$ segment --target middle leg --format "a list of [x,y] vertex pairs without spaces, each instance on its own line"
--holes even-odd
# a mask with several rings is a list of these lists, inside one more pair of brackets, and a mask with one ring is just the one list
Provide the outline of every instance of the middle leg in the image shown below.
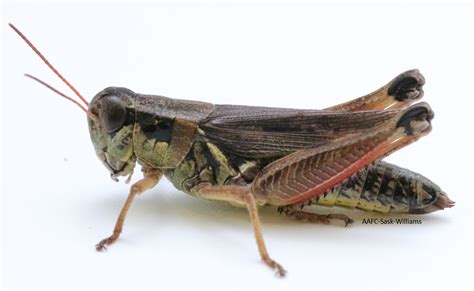
[[258,247],[262,260],[271,268],[276,270],[276,275],[282,277],[286,275],[286,270],[278,263],[271,258],[267,250],[264,240],[256,202],[254,197],[249,187],[245,186],[228,185],[226,186],[214,186],[207,184],[197,185],[193,192],[198,196],[207,199],[224,201],[247,207]]

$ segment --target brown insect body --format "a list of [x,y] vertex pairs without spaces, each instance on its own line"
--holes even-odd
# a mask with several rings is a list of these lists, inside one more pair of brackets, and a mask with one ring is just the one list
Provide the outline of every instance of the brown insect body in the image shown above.
[[[426,104],[418,104],[405,113],[402,109],[378,111],[363,111],[357,113],[224,105],[214,105],[207,103],[172,99],[160,96],[136,94],[125,88],[106,88],[90,102],[89,111],[99,117],[99,125],[95,119],[89,119],[90,133],[97,153],[115,177],[121,175],[125,176],[131,173],[136,160],[143,166],[162,170],[177,188],[194,195],[194,188],[203,183],[211,185],[251,185],[260,204],[286,205],[296,203],[304,199],[288,200],[275,194],[288,195],[266,180],[280,174],[287,165],[287,175],[304,160],[306,168],[300,167],[292,174],[296,184],[307,173],[314,173],[326,167],[326,171],[341,172],[351,160],[347,158],[349,151],[353,160],[357,160],[372,148],[376,147],[393,132],[386,128],[399,126],[404,116],[420,110],[425,114],[430,112]],[[327,153],[334,155],[331,160],[319,159],[319,163],[312,165],[306,158],[314,158]],[[266,166],[276,161],[278,166],[272,173],[265,173]],[[309,188],[300,183],[300,188],[294,188],[296,195]],[[331,143],[345,139],[346,147],[341,142],[333,149]],[[333,157],[339,153],[342,165],[338,165],[339,160]],[[306,178],[307,182],[312,183],[311,178]],[[259,181],[253,183],[258,175]],[[338,179],[336,185],[343,181]]]
[[[174,99],[161,96],[138,94],[125,88],[109,87],[98,93],[89,104],[54,68],[19,30],[10,25],[35,51],[43,60],[88,106],[87,111],[80,103],[74,102],[87,112],[90,135],[97,155],[110,172],[114,181],[120,176],[131,176],[137,163],[142,166],[143,178],[134,184],[119,216],[112,235],[96,244],[97,250],[101,250],[119,238],[128,211],[136,195],[154,187],[164,174],[176,188],[197,197],[228,202],[248,209],[262,260],[282,277],[286,271],[270,257],[265,246],[259,220],[257,206],[266,204],[280,206],[280,210],[298,219],[327,223],[331,219],[341,219],[347,224],[353,221],[343,214],[320,215],[294,209],[312,203],[329,206],[341,206],[381,212],[424,213],[453,206],[453,202],[435,184],[418,174],[379,161],[392,152],[413,142],[431,131],[432,109],[425,103],[409,105],[423,96],[424,77],[416,70],[405,72],[375,92],[348,102],[323,110],[312,110],[226,105],[214,105],[209,103]],[[31,77],[67,99],[72,99],[36,78]]]
[[[386,86],[373,93],[327,110],[309,110],[212,104],[185,100],[176,100],[161,96],[137,94],[122,88],[108,88],[97,95],[90,103],[89,110],[96,118],[89,118],[91,137],[98,155],[110,170],[113,177],[130,175],[136,160],[143,167],[146,178],[153,187],[163,174],[180,190],[201,198],[224,201],[249,209],[263,260],[281,275],[285,273],[284,269],[269,257],[263,242],[255,206],[267,204],[286,207],[285,213],[299,219],[326,222],[331,218],[344,220],[346,225],[353,220],[340,214],[326,216],[293,210],[306,202],[324,205],[332,197],[337,197],[333,205],[346,206],[356,203],[353,207],[365,210],[383,212],[424,213],[453,206],[452,202],[435,184],[416,174],[389,164],[371,165],[392,152],[416,140],[430,132],[433,113],[427,103],[409,104],[422,96],[421,84],[425,81],[418,71],[410,71],[399,76]],[[98,244],[98,250],[115,241],[121,231],[121,214],[113,235]],[[387,181],[386,191],[367,182],[374,179],[381,183],[384,177]],[[130,198],[143,190],[131,191]],[[387,173],[380,176],[379,169]],[[146,173],[153,173],[150,179]]]

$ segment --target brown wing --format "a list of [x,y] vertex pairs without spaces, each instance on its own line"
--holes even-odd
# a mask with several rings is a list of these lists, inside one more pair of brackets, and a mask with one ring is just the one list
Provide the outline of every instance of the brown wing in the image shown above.
[[402,111],[400,110],[371,111],[351,112],[336,112],[328,111],[242,106],[227,105],[215,105],[214,110],[208,118],[199,125],[201,137],[218,145],[227,152],[246,158],[258,159],[265,158],[278,158],[292,153],[299,150],[320,147],[338,141],[369,134],[383,127]]

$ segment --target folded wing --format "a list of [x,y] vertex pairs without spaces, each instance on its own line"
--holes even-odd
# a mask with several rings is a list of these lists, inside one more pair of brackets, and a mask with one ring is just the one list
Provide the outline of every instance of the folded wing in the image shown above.
[[401,111],[398,110],[347,112],[260,107],[228,105],[216,105],[213,112],[199,127],[200,137],[218,145],[227,152],[241,157],[254,159],[271,158],[276,158],[284,156],[299,150],[318,147],[353,138],[358,139],[362,136],[366,136],[381,130]]

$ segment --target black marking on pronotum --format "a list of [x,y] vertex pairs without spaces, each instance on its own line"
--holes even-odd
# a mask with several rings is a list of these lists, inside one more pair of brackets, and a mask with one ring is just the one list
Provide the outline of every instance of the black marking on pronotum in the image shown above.
[[158,142],[170,142],[172,138],[174,128],[175,120],[173,119],[163,117],[159,117],[153,114],[142,112],[137,112],[136,117],[139,124],[144,134],[148,139],[152,139]]

